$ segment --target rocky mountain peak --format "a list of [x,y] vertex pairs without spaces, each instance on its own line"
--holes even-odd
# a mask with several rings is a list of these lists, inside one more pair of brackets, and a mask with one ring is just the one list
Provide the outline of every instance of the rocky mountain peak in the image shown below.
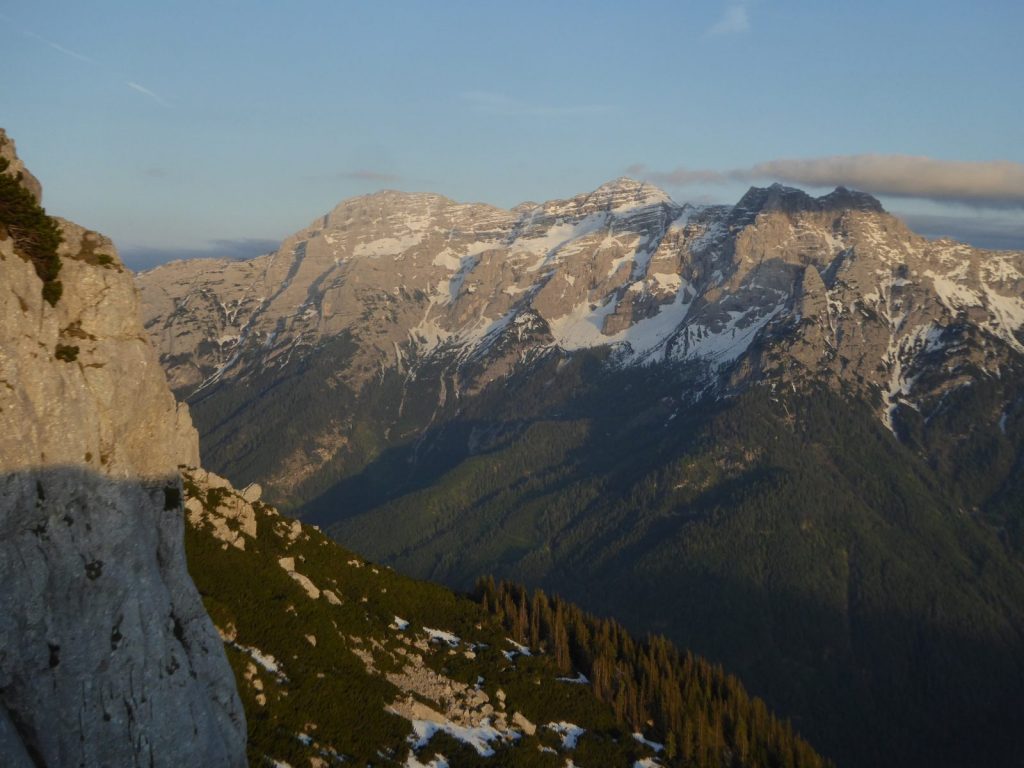
[[780,212],[790,214],[809,212],[830,212],[848,210],[855,210],[879,213],[885,213],[881,203],[871,195],[839,186],[832,192],[816,198],[799,189],[778,183],[774,183],[768,187],[751,186],[734,208],[736,212],[749,218],[763,212]]
[[655,185],[628,177],[622,176],[601,185],[590,194],[591,198],[597,200],[608,200],[613,208],[625,205],[640,205],[673,204],[671,197]]
[[879,200],[870,194],[855,190],[850,190],[843,186],[837,186],[834,191],[816,199],[824,210],[857,210],[878,213],[886,213]]

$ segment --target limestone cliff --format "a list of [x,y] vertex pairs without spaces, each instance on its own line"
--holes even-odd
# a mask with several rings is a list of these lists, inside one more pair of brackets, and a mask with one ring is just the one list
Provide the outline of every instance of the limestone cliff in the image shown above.
[[140,323],[136,290],[107,238],[66,221],[46,218],[37,205],[41,189],[17,159],[12,142],[0,130],[0,161],[5,175],[0,193],[0,435],[0,676],[0,765],[17,766],[245,765],[245,719],[222,645],[186,570],[183,547],[183,519],[178,464],[198,464],[198,441],[187,408],[176,403]]

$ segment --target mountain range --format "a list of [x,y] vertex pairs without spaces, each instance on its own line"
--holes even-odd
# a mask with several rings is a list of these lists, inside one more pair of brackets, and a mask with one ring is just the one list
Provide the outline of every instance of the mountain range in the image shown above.
[[1024,252],[986,251],[917,236],[867,194],[841,189],[817,198],[787,187],[752,188],[735,206],[681,206],[650,184],[622,178],[574,198],[502,209],[425,194],[385,192],[347,200],[259,259],[178,261],[137,276],[146,326],[174,391],[189,402],[204,448],[205,464],[239,484],[261,481],[268,499],[322,526],[349,547],[407,573],[466,589],[487,573],[559,593],[638,632],[657,631],[727,666],[842,765],[1014,765],[1024,754],[1024,574],[1021,569],[1024,498]]

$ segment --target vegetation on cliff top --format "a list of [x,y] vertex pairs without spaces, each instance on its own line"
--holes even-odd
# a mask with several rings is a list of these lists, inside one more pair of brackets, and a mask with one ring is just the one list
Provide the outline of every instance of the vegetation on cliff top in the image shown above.
[[30,191],[21,184],[21,174],[12,175],[7,172],[11,162],[5,158],[0,158],[0,239],[9,236],[13,239],[16,253],[32,263],[42,282],[42,297],[54,307],[62,294],[63,286],[57,278],[61,268],[61,260],[56,252],[62,240],[58,223],[44,211]]

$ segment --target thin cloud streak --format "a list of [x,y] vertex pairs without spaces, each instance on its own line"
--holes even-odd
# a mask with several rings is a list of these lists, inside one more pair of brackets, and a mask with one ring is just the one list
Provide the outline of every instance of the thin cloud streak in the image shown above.
[[[94,58],[78,52],[26,29],[18,28],[18,32],[25,37],[36,41],[68,57],[105,69],[110,73],[110,71]],[[170,108],[170,104],[157,93],[133,80],[128,80],[124,83],[132,90],[148,97],[165,108]],[[0,19],[9,19],[5,15],[0,14]]]
[[473,91],[461,94],[462,98],[477,112],[488,114],[512,117],[568,117],[603,114],[613,110],[610,105],[543,105],[524,102],[501,93]]
[[20,30],[22,35],[41,43],[67,56],[87,63],[96,64],[96,60],[86,55],[63,46],[58,43],[27,30]]
[[915,198],[980,207],[1024,208],[1024,163],[1008,161],[971,162],[939,160],[920,156],[867,154],[803,159],[780,159],[725,171],[679,168],[667,172],[651,171],[643,166],[632,166],[632,172],[654,182],[672,186],[772,180],[818,187],[845,186],[880,195],[903,198]]
[[137,92],[145,95],[151,98],[165,108],[169,108],[171,106],[165,100],[153,91],[138,83],[133,81],[127,81],[126,84],[129,88]]

